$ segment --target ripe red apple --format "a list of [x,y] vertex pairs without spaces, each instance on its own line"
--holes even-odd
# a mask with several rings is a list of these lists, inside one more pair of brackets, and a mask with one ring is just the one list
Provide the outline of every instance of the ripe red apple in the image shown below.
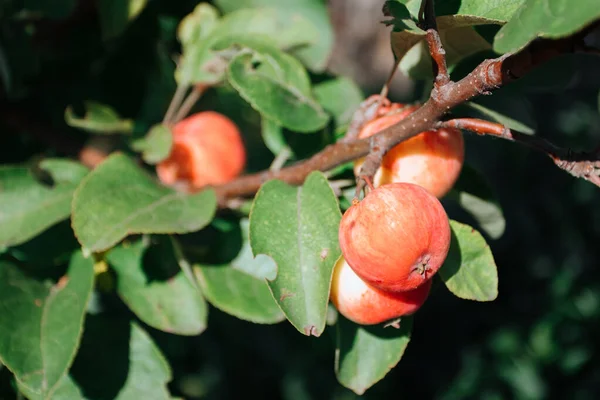
[[359,324],[366,325],[379,324],[403,316],[413,314],[423,305],[429,294],[432,280],[427,281],[415,290],[404,292],[385,292],[369,285],[359,278],[341,256],[334,268],[330,295],[330,299],[338,311],[346,318]]
[[428,280],[439,270],[446,258],[450,245],[451,233],[447,215],[439,200],[422,187],[411,183],[393,183],[381,186],[369,192],[364,199],[350,207],[343,215],[339,229],[339,241],[342,253],[345,259],[359,277],[369,284],[381,290],[399,292],[413,290]]
[[169,157],[158,164],[156,170],[160,181],[167,185],[175,185],[180,184],[190,190],[198,189],[206,185],[213,185],[225,183],[232,180],[240,174],[244,168],[246,160],[246,153],[240,132],[235,123],[225,116],[212,110],[195,114],[175,124],[172,129],[173,145]]
[[[401,143],[391,149],[384,157],[382,163],[375,176],[373,183],[375,187],[394,182],[406,182],[418,184],[439,198],[443,197],[454,185],[460,173],[464,160],[464,140],[460,130],[452,128],[444,128],[423,132]],[[405,118],[419,107],[411,106],[403,107],[396,102],[387,108],[383,108],[389,113],[367,123],[360,132],[359,138],[365,138],[373,135]],[[365,158],[357,160],[354,164],[354,173],[358,176]]]

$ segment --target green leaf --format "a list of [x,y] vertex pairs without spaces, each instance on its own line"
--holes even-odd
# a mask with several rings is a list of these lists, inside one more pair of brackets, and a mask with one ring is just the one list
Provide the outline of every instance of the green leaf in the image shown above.
[[[446,0],[435,3],[436,16],[455,15],[460,15],[480,17],[501,22],[505,22],[511,19],[512,17],[525,0]],[[417,18],[421,0],[399,0],[406,5],[412,15]]]
[[81,335],[86,307],[93,287],[93,263],[91,259],[85,259],[80,252],[76,252],[72,257],[67,274],[53,285],[48,282],[40,282],[28,276],[17,266],[4,262],[0,263],[0,306],[3,311],[0,315],[0,361],[12,371],[20,385],[36,397],[50,398],[66,374],[75,356]]
[[[64,375],[54,388],[51,394],[51,398],[53,400],[61,400],[84,399],[84,398],[79,388],[69,375]],[[50,398],[44,395],[34,391],[24,385],[20,382],[16,381],[19,391],[25,395],[30,400],[45,400]]]
[[208,224],[212,219],[216,210],[216,196],[211,188],[192,195],[176,192],[155,182],[150,175],[138,167],[130,158],[120,153],[115,153],[110,156],[82,181],[74,195],[72,208],[73,212],[72,225],[76,236],[83,247],[90,251],[103,251],[113,246],[129,234],[140,233],[185,233],[199,230]]
[[240,9],[224,16],[216,32],[216,43],[228,37],[253,37],[268,38],[278,49],[288,49],[316,42],[320,39],[320,33],[312,23],[301,14],[287,8],[264,7],[256,8]]
[[130,134],[133,130],[134,122],[129,119],[122,119],[120,115],[110,107],[96,102],[88,101],[84,103],[86,110],[85,115],[81,118],[77,117],[70,106],[65,109],[65,122],[70,126],[84,130],[91,133],[100,134]]
[[282,126],[275,122],[263,116],[261,119],[261,134],[264,142],[267,148],[275,155],[279,154],[284,148],[288,147],[283,134],[283,130]]
[[335,370],[338,381],[344,386],[361,395],[368,389],[383,378],[401,359],[410,340],[412,327],[412,317],[403,317],[400,322],[400,328],[377,326],[360,326],[339,315],[337,325],[337,339],[335,361]]
[[[221,20],[217,20],[214,13],[199,5],[188,19],[183,20],[179,30],[179,36],[184,46],[183,56],[176,73],[176,78],[181,84],[204,83],[213,84],[222,80],[228,60],[231,56],[223,52],[228,45],[223,45],[234,40],[245,40],[266,42],[276,48],[285,49],[303,45],[312,41],[317,42],[319,38],[319,33],[313,25],[305,18],[300,15],[290,14],[289,10],[275,8],[241,9],[225,16]],[[207,28],[200,28],[203,22]]]
[[471,227],[450,219],[452,234],[452,240],[450,249],[444,265],[440,268],[439,273],[447,288],[457,297],[469,300],[482,301],[491,301],[497,298],[498,292],[498,277],[497,268],[491,250],[480,233]]
[[253,256],[249,241],[249,223],[248,219],[242,219],[240,223],[243,243],[239,253],[228,265],[199,265],[193,269],[202,288],[202,292],[211,304],[223,311],[244,320],[256,323],[273,324],[281,321],[286,318],[275,301],[265,279],[274,279],[276,275],[276,265],[272,259],[264,255]]
[[502,210],[496,197],[491,188],[485,179],[478,171],[467,165],[464,165],[458,180],[453,188],[447,197],[459,203],[461,207],[475,219],[483,231],[487,233],[492,239],[496,239],[502,236],[505,230],[506,222]]
[[57,159],[46,159],[39,164],[40,174],[47,174],[54,184],[44,184],[38,180],[31,169],[25,167],[5,165],[0,166],[0,227],[0,247],[17,245],[25,242],[34,237],[58,222],[69,217],[71,209],[71,200],[76,187],[84,175],[88,173],[88,169],[75,162]]
[[208,301],[217,308],[240,319],[261,324],[271,324],[281,322],[285,317],[273,297],[265,280],[261,280],[230,266],[224,265],[220,266],[200,265],[193,269],[204,293]]
[[307,178],[302,187],[292,187],[278,180],[273,180],[264,184],[256,195],[250,217],[250,241],[254,255],[264,254],[272,258],[277,264],[277,277],[268,282],[274,297],[290,322],[303,334],[308,335],[320,336],[325,326],[331,277],[334,264],[340,254],[338,232],[341,215],[336,197],[323,174],[319,172],[313,172]]
[[185,51],[188,46],[193,46],[201,41],[206,39],[209,35],[219,23],[219,12],[215,7],[207,3],[202,2],[197,5],[192,12],[184,17],[179,24],[177,31],[177,36]]
[[143,10],[147,4],[148,0],[99,0],[98,5],[98,10],[103,39],[108,40],[112,39],[122,34],[125,30],[128,24],[138,16]]
[[511,19],[500,30],[497,34],[494,41],[494,50],[500,53],[516,52],[538,37],[549,38],[560,38],[573,34],[600,17],[600,9],[596,0],[586,0],[578,1],[575,7],[570,0],[549,0],[541,2],[536,0],[526,0],[520,7]]
[[274,280],[277,275],[277,266],[271,257],[259,254],[254,258],[250,242],[250,222],[247,218],[240,219],[240,229],[242,236],[243,243],[239,253],[229,264],[235,269],[245,273],[261,281],[270,280]]
[[142,153],[142,157],[147,164],[157,164],[167,158],[171,151],[173,139],[171,131],[166,125],[158,124],[153,126],[145,137],[132,142],[132,150]]
[[229,81],[242,97],[251,104],[253,108],[283,127],[299,132],[313,132],[322,128],[328,123],[329,117],[312,95],[310,91],[310,79],[302,66],[295,58],[268,46],[252,46],[256,49],[248,49],[241,52],[230,61],[227,74]]
[[153,238],[156,244],[150,244],[148,238],[143,238],[131,243],[126,243],[114,248],[106,255],[106,259],[115,271],[117,275],[117,291],[119,295],[128,306],[142,321],[155,328],[167,332],[182,335],[198,335],[206,329],[207,306],[197,286],[180,268],[171,241],[167,236]]
[[[306,44],[295,49],[291,49],[291,53],[303,62],[311,71],[319,73],[325,71],[334,43],[334,34],[326,4],[321,0],[217,0],[216,5],[227,13],[240,9],[249,8],[257,8],[276,7],[282,14],[289,25],[291,21],[303,20],[303,19],[310,22],[317,34],[316,40],[313,39],[306,41]],[[279,36],[279,31],[274,34]]]
[[110,317],[100,314],[86,317],[85,332],[81,346],[71,370],[71,376],[78,385],[86,398],[93,399],[104,399],[127,400],[133,399],[164,400],[171,400],[166,384],[173,378],[167,361],[157,346],[148,334],[136,323],[122,318]]
[[364,98],[362,91],[352,80],[344,77],[341,77],[326,81],[314,86],[314,93],[316,98],[324,109],[333,115],[337,127],[345,130],[350,123],[354,113],[360,105]]

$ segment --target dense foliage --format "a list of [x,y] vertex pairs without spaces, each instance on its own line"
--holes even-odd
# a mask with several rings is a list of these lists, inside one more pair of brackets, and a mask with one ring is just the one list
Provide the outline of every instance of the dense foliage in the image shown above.
[[[598,270],[600,226],[600,189],[555,167],[544,155],[514,143],[465,133],[465,162],[455,186],[441,200],[450,219],[452,240],[446,262],[435,276],[428,300],[413,316],[401,317],[399,326],[360,326],[341,316],[329,301],[332,270],[341,253],[338,238],[339,221],[356,196],[352,161],[326,172],[312,171],[301,184],[274,179],[264,183],[254,197],[236,199],[226,207],[212,186],[188,193],[158,180],[155,167],[174,149],[170,120],[183,118],[173,107],[190,95],[191,113],[214,110],[233,120],[240,129],[246,149],[245,173],[260,172],[275,164],[292,165],[342,139],[358,106],[373,92],[327,70],[335,39],[326,4],[320,0],[216,0],[212,2],[154,0],[30,1],[7,0],[0,3],[0,385],[0,398],[60,399],[281,398],[285,399],[414,396],[421,398],[593,398],[599,389],[600,357],[594,337],[600,329],[600,274]],[[579,150],[595,149],[600,131],[600,58],[596,52],[560,55],[490,95],[475,98],[452,110],[453,116],[488,118],[512,129]],[[459,80],[486,58],[518,51],[537,38],[561,39],[581,31],[600,17],[595,0],[580,0],[575,8],[568,0],[450,0],[436,3],[437,22],[452,79]],[[399,71],[419,82],[403,103],[424,102],[432,86],[432,69],[423,31],[417,24],[420,0],[386,1],[385,19],[390,27],[390,49],[400,61]],[[597,28],[586,39],[589,46],[600,44]]]

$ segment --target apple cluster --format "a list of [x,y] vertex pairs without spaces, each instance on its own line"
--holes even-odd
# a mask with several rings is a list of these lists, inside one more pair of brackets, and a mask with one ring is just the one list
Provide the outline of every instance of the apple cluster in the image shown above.
[[[339,241],[342,254],[334,268],[330,299],[341,314],[354,322],[365,325],[377,324],[415,313],[425,302],[429,294],[433,277],[445,261],[450,245],[451,234],[448,216],[439,200],[453,187],[460,173],[464,159],[464,144],[462,133],[457,129],[438,129],[420,133],[414,137],[397,145],[386,154],[373,180],[373,187],[360,202],[355,202],[343,215],[339,230]],[[359,134],[360,138],[368,137],[405,118],[419,107],[385,103],[376,118],[365,125]],[[358,176],[364,159],[355,161],[354,172]]]

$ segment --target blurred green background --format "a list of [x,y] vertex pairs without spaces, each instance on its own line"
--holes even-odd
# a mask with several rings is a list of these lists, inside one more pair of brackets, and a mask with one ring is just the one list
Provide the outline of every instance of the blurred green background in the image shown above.
[[[585,181],[575,179],[552,165],[550,158],[506,141],[466,134],[467,163],[481,171],[494,190],[506,216],[506,231],[499,240],[488,239],[499,267],[500,297],[492,303],[482,304],[460,300],[439,285],[415,319],[412,341],[399,365],[362,397],[368,398],[505,399],[538,399],[547,398],[596,399],[600,390],[600,261],[600,189]],[[79,147],[87,136],[65,125],[63,112],[69,104],[79,108],[88,98],[110,105],[125,117],[136,119],[136,131],[142,133],[161,119],[175,88],[173,55],[179,50],[175,32],[178,22],[196,6],[197,1],[150,0],[142,13],[116,38],[103,40],[92,2],[69,0],[46,2],[3,0],[0,4],[0,163],[20,163],[42,155],[64,155]],[[287,322],[272,327],[249,324],[211,308],[208,329],[197,338],[171,335],[147,328],[170,362],[175,377],[169,386],[172,393],[187,399],[236,399],[242,397],[295,400],[314,399],[351,399],[359,397],[337,384],[334,373],[334,330],[329,327],[321,338],[303,337]],[[595,149],[600,133],[598,57],[566,56],[482,100],[490,108],[497,107],[535,128],[537,134],[559,145],[579,150]],[[334,25],[338,34],[332,68],[359,78],[365,95],[379,92],[392,57],[386,50],[387,30],[378,23],[379,2],[373,2],[375,14],[367,23],[375,28],[367,34],[345,19],[346,25]],[[209,91],[196,109],[214,109],[225,113],[244,126],[250,155],[249,170],[260,170],[271,163],[271,154],[260,140],[257,114],[226,87]],[[429,85],[410,82],[399,75],[390,99],[407,102],[422,99]],[[303,138],[302,146],[297,143],[296,154],[311,153],[331,137]],[[14,398],[10,373],[0,368],[0,398]],[[373,43],[370,62],[351,58],[351,47],[365,44]],[[130,314],[117,298],[109,298],[104,301],[113,316]],[[351,6],[334,0],[329,4],[332,15],[351,12]],[[449,216],[473,224],[468,216],[448,203]],[[68,18],[54,20],[75,4],[75,8]],[[225,233],[214,230],[214,241],[226,240]],[[70,236],[68,225],[56,228]],[[93,316],[86,324],[101,323]]]

